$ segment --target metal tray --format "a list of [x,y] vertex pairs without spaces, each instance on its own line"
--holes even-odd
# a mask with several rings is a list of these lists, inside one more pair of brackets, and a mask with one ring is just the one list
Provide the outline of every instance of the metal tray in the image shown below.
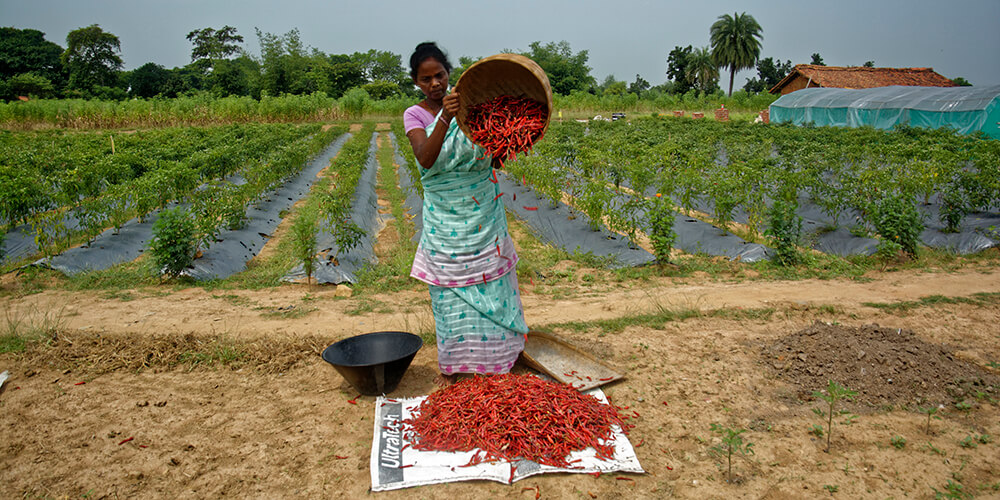
[[528,335],[524,350],[521,357],[526,365],[548,375],[558,381],[569,384],[579,391],[583,392],[609,383],[625,377],[619,371],[564,339],[550,333],[531,331]]

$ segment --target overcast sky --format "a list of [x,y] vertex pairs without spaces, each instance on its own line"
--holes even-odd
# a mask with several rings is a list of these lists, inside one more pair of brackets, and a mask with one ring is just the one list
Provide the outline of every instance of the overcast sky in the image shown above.
[[[600,82],[609,74],[630,83],[638,74],[654,85],[664,83],[667,55],[674,46],[708,46],[710,25],[723,13],[745,12],[753,16],[764,29],[761,56],[807,64],[812,53],[820,53],[827,65],[860,65],[872,59],[879,67],[930,67],[948,78],[964,77],[975,85],[1000,84],[1000,0],[844,0],[826,2],[804,0],[738,1],[611,0],[403,1],[286,0],[0,0],[0,25],[41,30],[49,40],[65,47],[67,33],[74,29],[96,24],[120,38],[125,69],[133,69],[151,61],[170,68],[190,63],[191,46],[185,35],[196,28],[234,26],[245,39],[244,48],[257,55],[260,47],[254,29],[279,35],[298,27],[303,43],[328,53],[352,53],[373,48],[401,54],[405,64],[415,44],[427,40],[437,41],[456,63],[459,56],[483,57],[506,49],[525,50],[531,42],[569,41],[573,52],[588,50],[592,75]],[[734,87],[741,87],[755,72],[738,73]],[[729,85],[724,71],[720,86]]]

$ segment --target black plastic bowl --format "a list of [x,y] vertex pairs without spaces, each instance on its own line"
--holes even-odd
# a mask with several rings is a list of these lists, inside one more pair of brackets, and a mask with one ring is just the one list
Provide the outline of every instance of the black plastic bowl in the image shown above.
[[423,342],[419,336],[406,332],[385,331],[365,334],[347,338],[331,345],[323,351],[322,358],[329,363],[355,388],[363,395],[377,395],[386,394],[395,390]]

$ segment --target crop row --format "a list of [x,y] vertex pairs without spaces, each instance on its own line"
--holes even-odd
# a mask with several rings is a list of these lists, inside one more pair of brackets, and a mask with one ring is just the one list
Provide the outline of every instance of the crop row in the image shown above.
[[9,152],[0,168],[0,215],[9,227],[25,221],[31,226],[38,248],[49,254],[67,245],[72,238],[81,236],[88,241],[108,227],[118,228],[133,217],[142,218],[172,202],[192,204],[198,213],[204,243],[209,244],[220,227],[239,225],[244,217],[246,205],[302,167],[307,157],[313,155],[344,130],[338,127],[321,133],[319,125],[237,125],[204,129],[165,129],[112,136],[100,134],[28,133],[1,135],[0,147]]
[[864,230],[873,231],[877,214],[887,199],[899,199],[912,206],[933,201],[941,204],[942,224],[955,231],[967,214],[1000,207],[1000,142],[979,136],[960,136],[941,130],[904,129],[888,132],[871,129],[804,128],[736,123],[693,122],[672,118],[642,118],[627,122],[553,123],[545,139],[536,146],[534,152],[507,166],[515,177],[529,180],[536,190],[555,201],[565,193],[573,198],[575,206],[593,221],[609,220],[614,229],[631,235],[644,228],[636,213],[642,213],[655,192],[672,199],[681,209],[709,211],[715,224],[725,230],[737,209],[746,212],[751,232],[762,233],[769,209],[774,199],[796,200],[804,198],[820,207],[833,221],[840,221],[846,213],[857,216]]

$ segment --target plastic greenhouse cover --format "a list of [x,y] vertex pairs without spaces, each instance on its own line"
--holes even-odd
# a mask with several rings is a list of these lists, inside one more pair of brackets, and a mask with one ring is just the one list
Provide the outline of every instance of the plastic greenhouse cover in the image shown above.
[[[356,283],[356,272],[367,263],[376,263],[377,259],[374,253],[374,248],[381,220],[378,213],[377,196],[375,190],[378,162],[376,156],[378,132],[374,132],[371,138],[365,168],[362,172],[352,198],[350,220],[364,231],[356,247],[340,254],[333,233],[321,228],[317,235],[317,245],[327,257],[317,260],[314,266],[313,277],[316,283],[329,284]],[[303,265],[299,264],[282,277],[282,281],[290,282],[305,279],[306,275]]]
[[931,87],[892,86],[867,89],[809,88],[786,94],[773,103],[770,108],[772,123],[790,122],[799,125],[810,123],[820,126],[842,126],[851,127],[868,126],[888,130],[899,124],[928,128],[951,128],[963,134],[981,131],[994,138],[1000,138],[1000,86],[978,87]]
[[947,112],[984,110],[1000,96],[1000,85],[981,87],[939,87],[893,86],[864,89],[820,88],[807,88],[783,95],[770,106],[788,108],[800,107],[857,108],[874,109],[897,108]]

